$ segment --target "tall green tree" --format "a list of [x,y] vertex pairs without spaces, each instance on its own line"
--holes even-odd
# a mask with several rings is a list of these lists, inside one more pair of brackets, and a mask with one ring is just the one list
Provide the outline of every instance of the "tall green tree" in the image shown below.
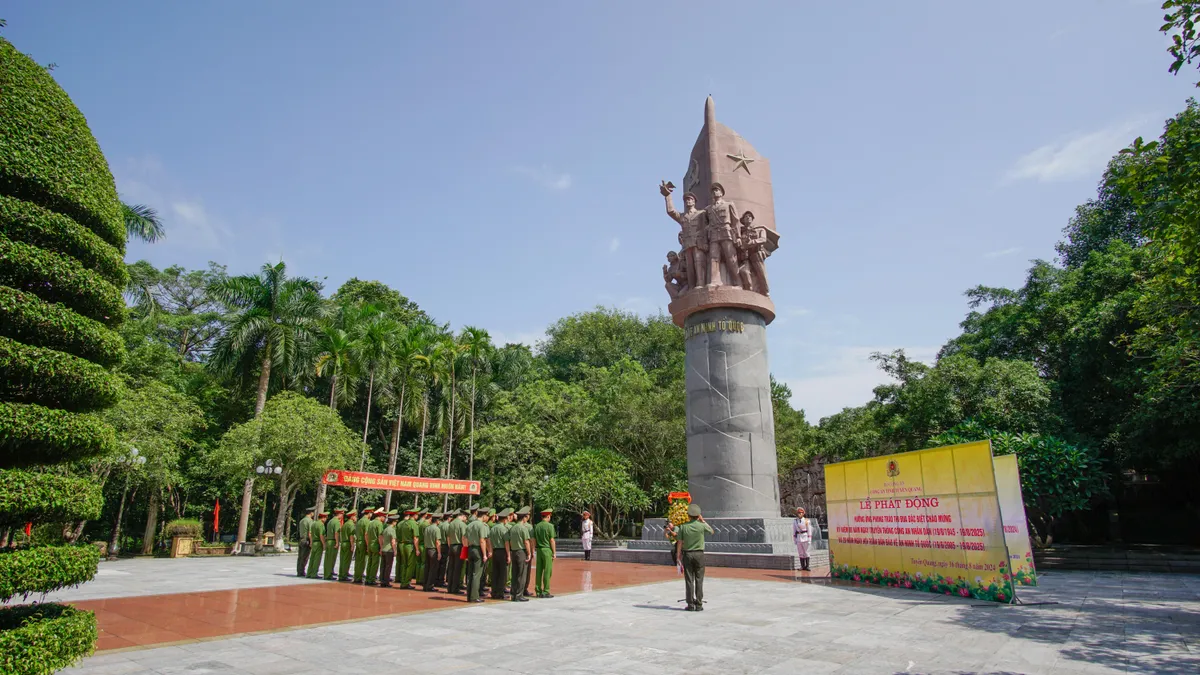
[[469,443],[468,480],[473,479],[473,469],[475,454],[475,411],[478,394],[478,377],[481,370],[486,370],[491,356],[494,350],[490,337],[486,330],[472,326],[467,326],[462,330],[459,341],[470,365],[471,375],[470,433]]
[[[392,365],[393,347],[400,333],[401,325],[372,304],[363,308],[364,318],[357,326],[355,340],[357,347],[355,355],[358,362],[367,375],[367,388],[366,409],[362,437],[362,448],[360,460],[359,471],[363,471],[369,447],[367,441],[377,378],[384,379]],[[354,507],[357,508],[360,490],[355,490]]]
[[[219,280],[208,286],[208,292],[231,310],[225,330],[216,341],[208,366],[220,373],[241,376],[252,373],[257,366],[258,378],[254,416],[259,416],[265,407],[273,365],[293,360],[303,334],[316,331],[321,310],[320,285],[315,281],[302,277],[288,278],[285,262],[264,265],[258,275],[240,275]],[[238,532],[238,542],[245,542],[252,497],[254,476],[247,464]]]

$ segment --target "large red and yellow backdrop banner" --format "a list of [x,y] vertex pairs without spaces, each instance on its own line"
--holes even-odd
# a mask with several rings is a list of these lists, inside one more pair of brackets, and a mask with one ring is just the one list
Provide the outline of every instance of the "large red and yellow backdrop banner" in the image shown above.
[[1005,603],[1014,602],[1015,596],[990,442],[985,441],[825,465],[832,576],[841,579]]
[[322,482],[329,485],[352,487],[366,489],[374,489],[413,492],[422,492],[479,495],[480,491],[480,481],[406,476],[336,470],[327,470],[323,476]]

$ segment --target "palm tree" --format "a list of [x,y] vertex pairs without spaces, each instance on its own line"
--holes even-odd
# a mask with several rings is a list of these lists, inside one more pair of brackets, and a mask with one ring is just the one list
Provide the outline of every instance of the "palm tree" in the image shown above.
[[[391,376],[382,395],[395,405],[396,415],[389,452],[388,473],[395,474],[399,444],[402,433],[406,399],[414,371],[420,362],[424,345],[432,328],[428,323],[417,323],[401,328],[393,345]],[[389,511],[392,494],[390,490],[385,493],[384,509]]]
[[[457,393],[456,388],[456,380],[457,362],[463,349],[455,340],[452,334],[444,334],[434,349],[434,359],[437,363],[439,368],[448,373],[448,379],[443,383],[448,387],[449,397],[449,406],[448,415],[443,418],[447,431],[447,447],[445,477],[450,478],[452,470],[453,450],[456,404]],[[444,498],[444,505],[443,510],[448,507],[448,493]]]
[[[356,356],[359,363],[368,372],[368,395],[362,440],[363,448],[359,471],[363,470],[368,449],[367,442],[376,377],[387,372],[391,364],[391,353],[393,344],[401,328],[400,324],[372,306],[363,310],[366,317],[355,332],[355,340],[358,345]],[[356,488],[353,506],[357,509],[360,490]]]
[[[222,279],[210,285],[207,290],[210,296],[225,304],[232,312],[224,332],[215,343],[208,366],[219,373],[243,375],[258,366],[259,372],[254,416],[260,416],[265,405],[273,366],[294,360],[298,342],[315,329],[321,306],[319,283],[303,277],[288,278],[285,264],[281,260],[277,265],[264,264],[258,275],[244,275]],[[245,541],[252,496],[254,479],[252,473],[245,481],[238,533],[238,543]]]
[[127,232],[127,236],[131,238],[136,237],[148,243],[154,243],[165,236],[165,229],[156,210],[152,207],[140,204],[131,205],[121,202],[122,214]]
[[466,326],[460,335],[459,341],[469,361],[471,368],[471,393],[468,480],[473,480],[473,470],[475,430],[475,413],[477,394],[477,375],[481,365],[486,365],[486,360],[491,353],[493,349],[489,334],[484,329],[471,326]]
[[[429,411],[429,395],[440,383],[443,378],[443,374],[436,359],[436,353],[441,343],[440,336],[431,325],[423,336],[420,353],[414,356],[415,361],[417,377],[413,383],[420,388],[422,407],[422,417],[419,447],[417,477],[423,477],[423,464],[425,440],[428,427]],[[414,509],[419,501],[419,495],[414,495]]]

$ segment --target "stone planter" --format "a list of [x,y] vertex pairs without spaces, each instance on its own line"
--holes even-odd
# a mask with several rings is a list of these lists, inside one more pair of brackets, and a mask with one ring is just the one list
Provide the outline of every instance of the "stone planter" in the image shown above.
[[170,553],[171,558],[185,557],[194,553],[194,541],[193,537],[176,536],[172,538],[172,543]]
[[92,545],[96,547],[99,551],[101,558],[107,557],[108,547],[108,542],[100,541],[92,541]]
[[226,546],[195,546],[192,555],[197,556],[215,556],[228,555],[230,551],[230,548]]

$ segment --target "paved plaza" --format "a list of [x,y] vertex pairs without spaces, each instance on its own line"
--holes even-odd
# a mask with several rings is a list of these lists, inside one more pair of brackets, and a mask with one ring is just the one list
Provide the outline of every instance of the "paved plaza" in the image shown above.
[[[714,570],[706,585],[706,612],[682,612],[683,585],[672,568],[563,560],[559,597],[525,603],[491,602],[473,607],[447,596],[301,580],[288,576],[294,557],[252,559],[134,560],[103,564],[96,582],[59,596],[88,608],[130,600],[149,612],[162,607],[167,616],[202,611],[194,597],[226,598],[226,612],[269,616],[269,594],[276,594],[290,615],[303,615],[309,627],[258,631],[253,618],[227,637],[203,637],[152,648],[128,647],[102,650],[68,673],[248,673],[252,675],[336,673],[655,673],[1145,673],[1194,674],[1200,671],[1200,577],[1185,575],[1077,572],[1045,572],[1042,586],[1022,593],[1026,606],[1005,606],[896,590],[847,586],[770,571]],[[348,607],[377,616],[315,622]],[[189,596],[155,595],[168,586]],[[97,611],[102,633],[109,618]]]

